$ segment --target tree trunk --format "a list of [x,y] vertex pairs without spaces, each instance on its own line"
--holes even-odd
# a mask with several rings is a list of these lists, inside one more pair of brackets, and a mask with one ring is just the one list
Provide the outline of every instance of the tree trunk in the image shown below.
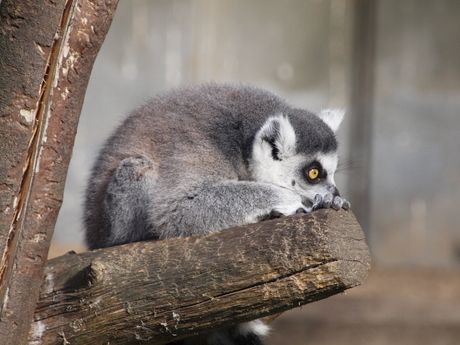
[[68,254],[50,261],[45,269],[45,281],[35,315],[35,320],[30,340],[35,344],[136,344],[140,343],[161,344],[205,331],[274,314],[330,296],[362,283],[370,269],[370,256],[360,227],[351,211],[319,210],[309,214],[293,216],[226,230],[206,235],[170,240],[133,243],[79,254]]
[[33,0],[2,0],[0,4],[0,208],[0,338],[3,344],[25,344],[39,292],[53,229],[62,200],[65,179],[83,100],[93,63],[111,22],[118,1],[57,0],[53,1]]

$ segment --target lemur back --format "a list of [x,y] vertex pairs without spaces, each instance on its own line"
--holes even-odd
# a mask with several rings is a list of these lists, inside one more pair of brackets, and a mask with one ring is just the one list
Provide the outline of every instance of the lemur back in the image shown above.
[[[350,203],[340,197],[333,177],[337,166],[337,143],[335,134],[344,113],[336,111],[324,111],[318,114],[293,107],[272,93],[250,86],[210,83],[194,87],[178,89],[151,100],[132,112],[107,141],[97,159],[88,183],[85,205],[86,244],[92,249],[149,239],[162,239],[214,232],[222,229],[256,222],[280,214],[287,215],[299,212],[309,212],[319,207],[348,208]],[[259,344],[263,327],[256,321],[257,325],[248,323],[235,328],[215,332],[211,336],[187,340],[186,344]]]

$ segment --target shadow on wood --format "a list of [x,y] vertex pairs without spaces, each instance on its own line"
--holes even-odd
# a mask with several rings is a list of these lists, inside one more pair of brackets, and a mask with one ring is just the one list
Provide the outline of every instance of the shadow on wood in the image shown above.
[[339,293],[362,283],[370,270],[370,256],[363,233],[351,211],[318,210],[312,213],[292,216],[225,230],[211,234],[170,240],[141,242],[76,254],[68,254],[49,261],[45,271],[45,279],[32,327],[31,340],[35,344],[103,344],[136,344],[140,343],[161,344],[201,332],[274,314]]

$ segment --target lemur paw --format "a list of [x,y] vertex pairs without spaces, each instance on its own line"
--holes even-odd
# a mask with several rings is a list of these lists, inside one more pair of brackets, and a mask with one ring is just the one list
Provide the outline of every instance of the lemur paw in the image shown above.
[[[272,210],[267,216],[267,217],[263,219],[266,220],[281,218],[285,217],[286,215],[277,210]],[[295,214],[306,213],[308,212],[302,207],[300,208],[298,208],[295,212]]]
[[322,208],[331,208],[335,210],[338,210],[342,208],[345,210],[349,209],[351,205],[350,204],[346,199],[342,198],[339,196],[335,196],[335,198],[332,194],[328,193],[323,196],[319,195],[320,194],[316,195],[313,204],[313,210],[316,210]]

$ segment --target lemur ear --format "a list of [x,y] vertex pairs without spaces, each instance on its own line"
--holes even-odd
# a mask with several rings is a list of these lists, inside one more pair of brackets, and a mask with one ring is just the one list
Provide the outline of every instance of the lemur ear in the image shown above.
[[265,123],[256,135],[256,141],[254,149],[259,151],[258,154],[270,154],[274,160],[282,160],[296,154],[296,135],[294,129],[286,116],[279,115],[274,117],[270,117]]
[[345,109],[325,109],[320,111],[317,115],[321,119],[331,128],[333,132],[337,132],[338,129],[343,119],[345,113]]

